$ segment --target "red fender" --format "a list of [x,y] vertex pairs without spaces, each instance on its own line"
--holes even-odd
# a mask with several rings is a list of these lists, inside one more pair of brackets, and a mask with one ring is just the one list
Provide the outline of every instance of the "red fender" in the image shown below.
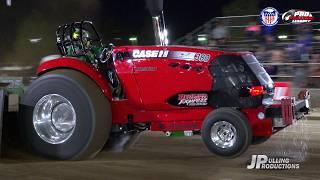
[[108,84],[101,73],[94,68],[91,64],[81,61],[79,59],[67,57],[61,57],[63,58],[59,58],[47,61],[40,64],[37,70],[37,75],[39,76],[49,71],[57,69],[63,69],[63,68],[67,69],[71,69],[82,72],[83,73],[93,80],[100,88],[105,96],[110,100],[112,99],[111,92],[108,86]]

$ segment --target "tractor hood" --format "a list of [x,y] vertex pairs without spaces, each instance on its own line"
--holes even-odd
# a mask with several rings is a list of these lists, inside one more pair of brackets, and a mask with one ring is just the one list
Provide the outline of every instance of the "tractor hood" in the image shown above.
[[128,52],[130,59],[151,59],[158,60],[164,58],[176,60],[195,62],[209,64],[211,60],[212,60],[219,55],[224,53],[224,52],[217,50],[210,50],[205,48],[199,47],[176,46],[123,46],[115,48],[116,53],[117,51]]

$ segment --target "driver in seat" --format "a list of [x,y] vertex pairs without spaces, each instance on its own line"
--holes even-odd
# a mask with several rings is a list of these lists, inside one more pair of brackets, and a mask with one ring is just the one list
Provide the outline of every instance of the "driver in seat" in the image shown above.
[[[113,93],[113,98],[121,98],[123,95],[122,88],[118,77],[114,69],[113,60],[113,44],[104,47],[98,34],[95,30],[91,22],[86,21],[82,21],[81,23],[76,22],[71,24],[67,24],[58,28],[57,33],[57,42],[58,48],[63,56],[67,56],[76,57],[81,60],[88,63],[93,65],[97,70],[104,74]],[[90,27],[92,28],[90,32]]]
[[72,34],[72,40],[74,43],[74,51],[70,45],[68,49],[67,50],[67,56],[77,57],[80,59],[89,63],[95,64],[98,59],[100,58],[104,48],[101,46],[94,45],[90,36],[89,32],[85,30],[82,30],[82,36],[79,28],[75,28],[75,30]]

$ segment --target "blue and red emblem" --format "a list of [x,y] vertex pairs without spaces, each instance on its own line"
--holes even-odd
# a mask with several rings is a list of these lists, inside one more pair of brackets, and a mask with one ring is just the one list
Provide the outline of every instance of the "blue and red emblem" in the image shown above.
[[277,24],[279,20],[279,14],[277,10],[275,8],[271,7],[267,7],[262,10],[260,14],[260,18],[263,25],[264,24],[266,26],[273,26]]

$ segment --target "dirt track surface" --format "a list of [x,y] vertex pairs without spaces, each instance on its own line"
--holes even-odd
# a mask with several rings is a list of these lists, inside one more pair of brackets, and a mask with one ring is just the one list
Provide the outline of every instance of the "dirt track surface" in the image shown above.
[[[125,152],[121,153],[114,153],[103,151],[93,160],[83,161],[54,161],[42,159],[20,151],[12,150],[5,152],[5,156],[0,160],[0,179],[20,179],[41,180],[64,179],[91,179],[118,180],[126,179],[135,180],[148,179],[152,180],[175,179],[179,180],[198,179],[210,180],[259,179],[304,179],[308,180],[313,179],[320,179],[320,120],[309,120],[302,123],[299,123],[276,134],[268,141],[260,145],[254,145],[250,146],[247,152],[239,157],[234,159],[223,159],[215,156],[208,152],[201,140],[200,136],[167,138],[161,133],[152,133],[148,132],[143,134],[135,145]],[[269,156],[285,155],[292,158],[300,163],[300,170],[248,170],[246,167],[251,160],[252,154],[265,154]]]

